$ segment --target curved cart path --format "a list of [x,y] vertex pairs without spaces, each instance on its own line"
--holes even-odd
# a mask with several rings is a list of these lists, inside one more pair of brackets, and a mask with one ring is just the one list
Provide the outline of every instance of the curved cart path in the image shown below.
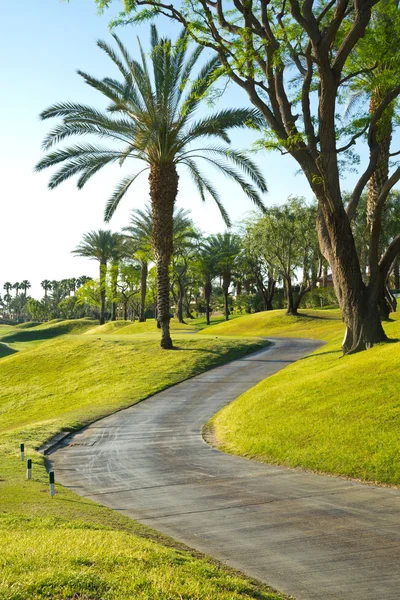
[[99,421],[66,441],[64,447],[50,455],[57,480],[78,493],[121,512],[215,557],[299,600],[347,599],[352,600],[399,600],[400,593],[400,491],[360,484],[352,481],[271,466],[224,454],[206,445],[201,434],[202,427],[215,412],[261,380],[315,349],[320,342],[296,339],[275,339],[268,349],[207,372],[158,394],[137,405]]

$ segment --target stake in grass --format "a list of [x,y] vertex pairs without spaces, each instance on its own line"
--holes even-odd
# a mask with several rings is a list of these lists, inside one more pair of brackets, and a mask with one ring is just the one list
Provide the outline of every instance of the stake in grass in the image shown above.
[[21,443],[20,446],[20,455],[21,461],[24,461],[25,454],[24,451],[24,443]]
[[26,474],[27,480],[30,480],[32,477],[32,459],[28,459],[27,462],[27,470]]
[[49,473],[49,481],[50,491],[50,495],[52,498],[55,494],[55,478],[54,473],[55,472],[51,471]]

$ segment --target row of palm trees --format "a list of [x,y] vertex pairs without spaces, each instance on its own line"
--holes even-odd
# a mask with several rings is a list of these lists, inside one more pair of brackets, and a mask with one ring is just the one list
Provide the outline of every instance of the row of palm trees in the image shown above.
[[[189,39],[184,31],[174,45],[171,39],[159,37],[156,27],[152,24],[150,58],[148,62],[139,41],[139,60],[133,58],[117,36],[113,35],[118,51],[101,40],[97,44],[109,57],[120,74],[120,78],[108,77],[99,79],[81,71],[77,71],[87,84],[108,100],[108,106],[105,112],[89,106],[70,102],[57,103],[41,113],[41,119],[60,118],[61,122],[53,128],[45,138],[43,145],[47,153],[36,165],[37,171],[56,166],[58,170],[50,177],[49,188],[53,189],[72,176],[78,175],[77,185],[80,189],[105,166],[113,163],[126,164],[130,158],[142,163],[143,167],[120,181],[106,204],[104,219],[109,222],[120,202],[141,173],[148,171],[152,221],[151,248],[156,266],[158,322],[162,331],[161,346],[167,350],[173,347],[170,331],[170,267],[174,245],[174,209],[178,192],[179,169],[185,167],[189,172],[200,197],[204,202],[206,193],[214,199],[226,224],[230,224],[228,215],[213,182],[200,168],[199,163],[212,167],[237,183],[246,195],[259,207],[263,207],[260,194],[268,190],[264,178],[257,166],[246,154],[231,148],[228,132],[233,129],[261,126],[263,120],[257,110],[246,108],[226,109],[200,116],[199,110],[213,83],[221,66],[217,58],[208,59],[194,76],[194,71],[202,53],[201,46],[189,51]],[[53,146],[69,137],[88,135],[101,140],[102,144],[85,142],[54,150]],[[76,251],[84,255],[91,243],[97,241],[90,232]],[[104,282],[105,260],[99,255],[100,279]],[[104,244],[112,243],[105,232],[96,232]],[[143,260],[143,278],[145,271],[145,260]],[[105,302],[104,293],[101,302]]]
[[[229,290],[235,274],[241,250],[241,242],[239,236],[228,232],[205,237],[197,230],[187,210],[175,208],[173,218],[173,244],[174,250],[169,268],[168,315],[170,316],[170,306],[174,302],[178,321],[183,322],[183,309],[185,304],[186,316],[190,317],[190,306],[195,295],[203,297],[206,310],[207,323],[210,323],[211,297],[216,277],[220,282],[220,286],[223,291],[225,318],[229,319]],[[119,279],[124,261],[138,266],[140,271],[138,286],[139,299],[138,321],[146,321],[146,309],[147,282],[150,268],[156,262],[153,244],[153,216],[151,206],[147,205],[142,209],[133,209],[129,226],[125,227],[121,233],[115,233],[109,230],[92,231],[85,234],[81,242],[73,252],[77,256],[86,257],[97,261],[99,265],[100,324],[105,324],[107,296],[112,298],[111,320],[115,320],[117,314]],[[157,319],[159,323],[159,307],[157,303]]]

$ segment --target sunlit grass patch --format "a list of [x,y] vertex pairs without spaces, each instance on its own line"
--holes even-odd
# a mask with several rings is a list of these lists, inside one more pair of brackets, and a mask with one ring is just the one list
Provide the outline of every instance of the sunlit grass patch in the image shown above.
[[[56,484],[56,497],[50,498],[44,459],[34,450],[62,429],[72,430],[123,407],[131,405],[164,388],[211,367],[259,349],[265,342],[257,339],[219,339],[184,335],[176,337],[177,351],[166,352],[160,349],[158,336],[150,337],[105,335],[101,337],[86,335],[84,326],[82,335],[63,336],[42,343],[30,351],[3,358],[0,364],[0,569],[0,600],[125,600],[139,598],[151,600],[192,599],[210,600],[279,599],[264,586],[255,584],[151,530],[111,510],[80,497]],[[26,457],[33,458],[33,481],[26,481],[25,465],[19,458],[19,444],[25,442]]]
[[[339,320],[326,324],[323,319],[304,322],[302,318],[290,324],[282,334],[297,337],[312,337],[330,340],[327,344],[308,357],[290,366],[254,387],[217,414],[210,423],[220,447],[226,451],[271,463],[303,468],[384,483],[400,485],[400,403],[399,398],[400,342],[377,345],[368,351],[342,358],[340,348],[344,328]],[[394,314],[394,321],[384,324],[389,338],[400,338],[400,315]],[[264,329],[265,334],[274,331],[274,315],[268,318],[269,326]]]

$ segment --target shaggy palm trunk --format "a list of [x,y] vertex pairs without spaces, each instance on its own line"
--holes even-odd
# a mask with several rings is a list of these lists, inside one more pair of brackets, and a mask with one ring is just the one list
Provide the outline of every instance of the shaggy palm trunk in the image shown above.
[[164,165],[151,165],[149,178],[150,186],[150,195],[152,207],[152,242],[157,272],[156,278],[157,284],[157,315],[161,330],[161,347],[165,349],[173,349],[170,333],[170,294],[169,267],[173,250],[173,211],[178,189],[178,175],[174,163]]
[[145,307],[147,290],[148,262],[141,262],[140,273],[140,295],[139,318],[139,322],[146,322],[145,311]]
[[106,295],[106,278],[107,264],[105,261],[101,261],[100,264],[100,321],[100,325],[103,325],[105,322],[105,317]]

